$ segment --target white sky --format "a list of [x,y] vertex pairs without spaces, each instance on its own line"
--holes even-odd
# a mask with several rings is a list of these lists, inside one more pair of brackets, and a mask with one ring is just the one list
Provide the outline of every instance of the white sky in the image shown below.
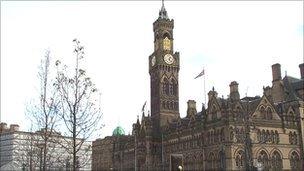
[[[101,101],[104,127],[101,132],[101,136],[111,135],[113,130],[117,125],[121,125],[127,133],[131,132],[132,123],[136,121],[136,116],[141,114],[142,105],[147,100],[149,105],[150,99],[148,64],[148,57],[153,51],[153,29],[152,24],[157,18],[161,3],[157,1],[116,1],[112,2],[108,1],[41,2],[37,1],[25,2],[18,1],[10,2],[1,2],[1,121],[9,124],[16,123],[20,125],[22,130],[28,130],[29,122],[24,115],[25,105],[31,100],[38,97],[39,80],[37,79],[38,65],[46,49],[50,49],[53,59],[62,58],[66,61],[73,60],[73,47],[72,40],[77,37],[85,47],[87,71],[101,92]],[[193,79],[205,66],[206,74],[206,88],[207,92],[214,86],[219,95],[227,97],[229,93],[229,83],[234,80],[238,81],[241,97],[245,96],[247,87],[249,96],[261,95],[263,86],[271,85],[272,78],[271,71],[271,65],[275,63],[281,63],[283,77],[286,70],[288,75],[300,78],[300,73],[298,65],[303,62],[303,1],[286,2],[280,1],[265,2],[261,1],[213,1],[169,1],[165,3],[169,17],[174,19],[175,24],[174,33],[174,50],[180,52],[181,65],[179,74],[180,112],[183,118],[186,114],[186,103],[189,98],[197,101],[197,108],[200,112],[203,96],[203,79]]]

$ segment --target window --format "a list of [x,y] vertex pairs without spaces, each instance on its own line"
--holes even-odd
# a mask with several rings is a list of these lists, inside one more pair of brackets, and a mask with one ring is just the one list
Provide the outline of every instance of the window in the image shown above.
[[271,162],[271,166],[274,170],[279,171],[277,170],[282,170],[282,159],[280,153],[277,151],[275,151],[272,155]]
[[300,170],[300,158],[298,154],[296,154],[298,153],[294,151],[291,153],[290,162],[290,166],[292,170],[297,171],[295,170]]
[[162,90],[163,94],[169,95],[169,83],[167,79],[168,78],[164,78],[162,85]]
[[237,154],[235,159],[236,161],[236,167],[241,168],[245,167],[244,166],[244,161],[245,163],[244,158],[244,151],[243,150],[239,150]]
[[265,109],[264,106],[261,106],[260,109],[260,115],[262,119],[265,119],[266,117]]
[[270,107],[268,107],[266,111],[266,119],[268,120],[272,120],[272,111]]
[[268,170],[269,166],[268,167],[269,163],[269,159],[267,154],[263,149],[259,154],[258,158],[258,162],[261,162],[263,167],[266,169],[264,170]]
[[260,142],[262,141],[261,136],[261,131],[259,129],[257,132],[257,141]]

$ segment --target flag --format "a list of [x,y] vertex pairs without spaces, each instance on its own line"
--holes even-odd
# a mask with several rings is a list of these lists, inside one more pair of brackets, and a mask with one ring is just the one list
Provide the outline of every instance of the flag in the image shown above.
[[194,78],[195,79],[200,77],[204,75],[205,75],[205,73],[204,68],[201,73]]
[[146,104],[147,101],[146,100],[142,108],[142,112],[144,112],[144,111]]

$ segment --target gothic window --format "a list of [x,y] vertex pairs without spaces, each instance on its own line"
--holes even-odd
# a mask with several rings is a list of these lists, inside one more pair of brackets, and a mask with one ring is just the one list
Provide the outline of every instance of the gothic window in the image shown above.
[[266,138],[265,142],[269,142],[270,140],[271,139],[269,130],[267,130],[266,133]]
[[275,131],[275,143],[278,144],[280,140],[279,141],[279,136],[278,131]]
[[265,119],[266,118],[266,114],[264,106],[261,106],[260,109],[260,114],[262,119]]
[[282,159],[280,153],[277,151],[275,151],[272,155],[271,162],[271,167],[274,168],[272,169],[277,171],[282,170]]
[[271,140],[270,138],[271,143],[275,143],[276,141],[276,139],[275,134],[273,130],[271,130]]
[[271,120],[272,118],[272,111],[270,107],[268,107],[266,111],[266,118],[267,120]]
[[177,95],[177,85],[176,81],[172,78],[171,80],[170,87],[170,95]]
[[211,152],[209,155],[208,160],[209,158],[208,167],[209,165],[208,169],[209,168],[208,170],[212,170],[216,169],[216,159],[214,153]]
[[292,144],[293,144],[292,137],[292,132],[289,132],[289,143]]
[[244,160],[244,151],[240,150],[237,152],[237,154],[235,159],[236,161],[236,167],[241,168],[245,167],[244,166],[245,161]]
[[268,170],[269,159],[267,154],[263,149],[259,154],[258,158],[258,162],[262,163],[262,166],[266,169],[264,170]]
[[162,90],[163,94],[169,95],[169,83],[167,79],[168,78],[164,78],[162,85]]
[[264,143],[266,142],[266,133],[264,129],[262,131],[261,142]]
[[291,169],[295,171],[300,170],[300,158],[298,154],[296,153],[298,152],[293,151],[291,154],[290,161],[290,165]]
[[233,141],[234,139],[234,131],[232,127],[230,127],[230,141]]
[[294,132],[293,135],[293,144],[298,144],[298,138],[296,132]]
[[298,142],[297,137],[297,136],[296,132],[290,132],[289,135],[289,140],[290,144],[297,144],[297,140]]
[[260,142],[261,142],[261,131],[259,129],[257,132],[257,141]]

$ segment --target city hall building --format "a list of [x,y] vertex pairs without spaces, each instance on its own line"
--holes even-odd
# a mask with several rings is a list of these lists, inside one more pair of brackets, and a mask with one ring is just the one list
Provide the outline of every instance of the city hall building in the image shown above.
[[153,23],[154,39],[154,51],[148,58],[149,62],[151,114],[142,114],[142,118],[133,124],[133,130],[131,135],[125,135],[122,128],[118,127],[113,131],[113,135],[100,139],[95,140],[92,145],[92,169],[97,171],[106,170],[207,170],[248,170],[253,167],[264,170],[303,170],[304,96],[304,64],[299,64],[301,79],[288,76],[282,77],[279,63],[271,66],[272,72],[272,86],[263,87],[263,96],[241,98],[238,89],[238,84],[235,80],[230,83],[230,93],[228,98],[218,97],[218,93],[214,88],[208,92],[208,103],[198,110],[194,100],[188,100],[187,116],[181,119],[179,108],[179,79],[180,59],[179,52],[175,52],[173,48],[174,40],[173,36],[174,20],[168,18],[167,12],[163,4],[160,11],[158,19]]

